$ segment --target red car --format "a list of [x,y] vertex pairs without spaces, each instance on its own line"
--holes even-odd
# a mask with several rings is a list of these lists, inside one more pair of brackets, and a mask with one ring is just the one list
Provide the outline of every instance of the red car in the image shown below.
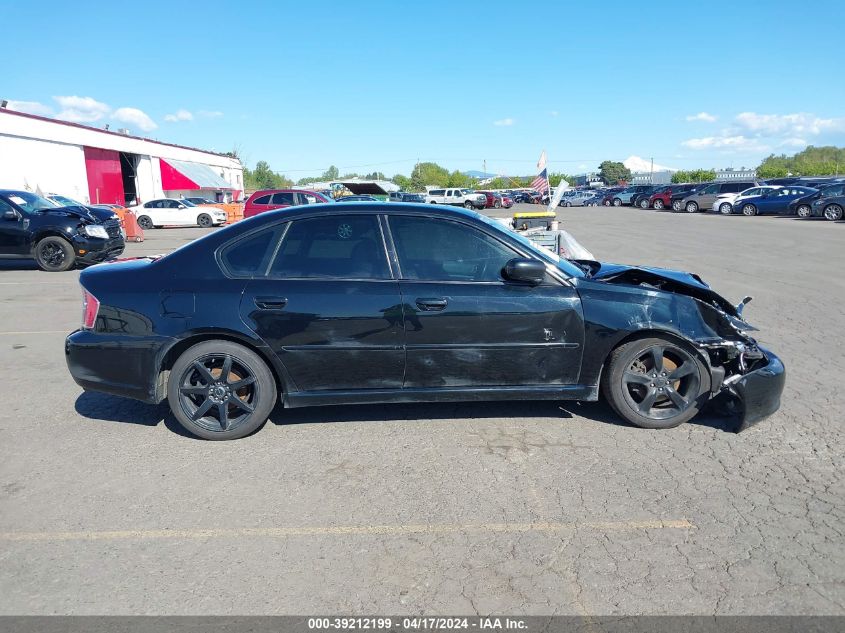
[[252,217],[262,212],[296,206],[309,204],[333,202],[318,192],[304,190],[282,189],[273,189],[271,190],[259,190],[252,194],[246,201],[243,214],[244,218]]
[[488,191],[483,191],[476,190],[475,193],[482,194],[487,198],[485,208],[511,208],[514,204],[513,200],[509,197],[499,193]]
[[650,197],[648,201],[648,206],[657,210],[672,209],[672,195],[688,191],[694,188],[695,184],[673,184],[664,186],[655,191]]

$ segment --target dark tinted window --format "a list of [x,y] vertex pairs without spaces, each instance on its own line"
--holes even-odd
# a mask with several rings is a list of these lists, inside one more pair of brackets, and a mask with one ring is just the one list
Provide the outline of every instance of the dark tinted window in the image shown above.
[[439,189],[433,189],[428,192],[429,195],[434,196],[442,196],[445,194],[445,190]]
[[273,194],[272,199],[272,204],[277,205],[286,205],[290,206],[295,205],[294,196],[293,192],[282,192]]
[[299,278],[366,278],[383,279],[390,278],[390,274],[377,217],[369,215],[332,215],[334,216],[306,219],[293,222],[285,237],[270,271],[272,276]]
[[225,247],[221,253],[221,258],[226,269],[231,275],[240,277],[245,276],[263,276],[266,272],[278,240],[283,232],[285,225],[281,225],[263,230],[258,233],[239,240]]
[[507,262],[518,255],[508,247],[480,230],[463,224],[444,220],[406,216],[394,216],[389,219],[403,278],[440,281],[502,281],[501,271]]
[[271,196],[269,194],[260,197],[254,200],[252,204],[260,204],[265,205],[270,203]]

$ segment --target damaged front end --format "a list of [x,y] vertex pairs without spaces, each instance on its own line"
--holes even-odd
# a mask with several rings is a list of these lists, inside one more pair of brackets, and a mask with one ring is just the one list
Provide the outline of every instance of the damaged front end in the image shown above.
[[660,329],[672,331],[687,340],[699,350],[710,371],[711,394],[719,408],[740,418],[736,431],[745,429],[777,411],[785,381],[785,369],[781,360],[770,351],[762,347],[748,333],[757,330],[742,318],[743,307],[752,299],[746,296],[736,307],[714,291],[696,275],[667,270],[602,264],[590,279],[614,286],[618,284],[635,287],[642,292],[639,313],[632,311],[628,325],[633,329]]

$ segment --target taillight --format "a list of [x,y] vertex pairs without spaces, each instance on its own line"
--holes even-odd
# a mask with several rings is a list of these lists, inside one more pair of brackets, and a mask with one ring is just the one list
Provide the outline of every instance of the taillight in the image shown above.
[[82,325],[83,329],[93,329],[96,321],[100,304],[99,300],[96,297],[83,287],[82,289],[83,295],[83,304]]

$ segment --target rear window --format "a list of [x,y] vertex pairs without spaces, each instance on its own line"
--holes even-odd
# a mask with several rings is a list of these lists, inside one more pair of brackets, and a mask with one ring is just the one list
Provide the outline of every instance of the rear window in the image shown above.
[[253,200],[252,204],[260,204],[265,205],[270,204],[271,195],[268,194],[260,197]]

